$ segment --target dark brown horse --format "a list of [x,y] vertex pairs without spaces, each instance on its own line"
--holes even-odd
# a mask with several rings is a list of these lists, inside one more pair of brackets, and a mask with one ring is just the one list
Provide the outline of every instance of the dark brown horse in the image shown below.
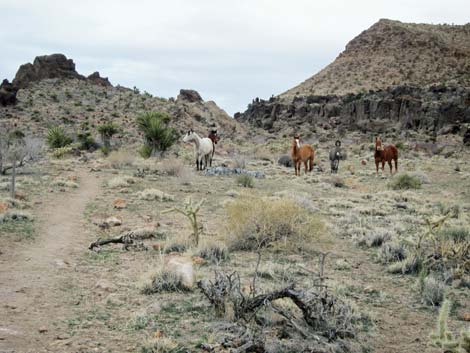
[[385,162],[387,162],[390,168],[390,173],[393,174],[392,169],[392,160],[394,160],[395,166],[395,174],[398,170],[398,149],[393,145],[388,145],[383,147],[380,137],[376,137],[374,158],[376,166],[376,175],[378,176],[379,163],[382,163],[382,173],[384,169]]
[[215,150],[215,146],[220,139],[219,134],[218,136],[217,130],[213,129],[210,133],[208,137],[210,138],[213,144],[212,158],[211,158],[210,162],[210,166],[211,166],[213,155],[214,157]]
[[291,156],[295,169],[295,174],[300,176],[300,172],[301,164],[303,161],[305,169],[305,174],[308,171],[312,171],[313,167],[314,159],[314,152],[313,148],[309,145],[300,145],[300,135],[295,135],[292,145]]

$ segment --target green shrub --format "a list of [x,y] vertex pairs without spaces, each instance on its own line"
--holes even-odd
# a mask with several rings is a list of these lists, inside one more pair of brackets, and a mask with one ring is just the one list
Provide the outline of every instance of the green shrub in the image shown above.
[[92,150],[96,150],[98,147],[98,145],[94,139],[91,135],[89,131],[83,131],[77,135],[77,138],[80,145],[79,144],[79,149],[87,151]]
[[254,180],[252,176],[247,174],[242,174],[238,176],[236,180],[237,185],[244,187],[253,188],[254,186]]
[[461,227],[451,227],[449,228],[445,228],[440,230],[438,234],[438,237],[444,240],[449,240],[457,243],[464,242],[470,242],[470,230],[469,228]]
[[423,303],[427,305],[434,306],[438,306],[442,303],[444,299],[447,286],[446,287],[445,283],[438,279],[433,276],[427,276],[421,275],[419,279],[419,285],[420,293]]
[[165,292],[183,292],[191,290],[187,287],[186,287],[181,276],[173,272],[164,270],[160,270],[151,276],[150,281],[144,284],[142,288],[142,294],[151,294]]
[[151,146],[147,145],[143,145],[138,151],[139,155],[143,158],[147,159],[151,157],[153,149]]
[[215,243],[209,243],[201,246],[198,252],[198,256],[214,264],[229,260],[229,251],[227,247],[223,244]]
[[138,117],[137,120],[138,129],[143,133],[146,148],[141,151],[141,155],[145,158],[148,158],[156,152],[165,152],[175,142],[178,137],[177,131],[173,128],[169,127],[170,118],[167,114],[159,112],[148,112]]
[[420,179],[418,177],[409,175],[410,174],[400,174],[402,175],[395,176],[391,182],[389,184],[390,188],[397,190],[420,189],[422,184],[422,183]]
[[57,126],[49,129],[47,134],[46,141],[47,143],[50,148],[60,148],[65,147],[69,145],[73,142],[72,138],[68,136],[63,128],[59,126]]

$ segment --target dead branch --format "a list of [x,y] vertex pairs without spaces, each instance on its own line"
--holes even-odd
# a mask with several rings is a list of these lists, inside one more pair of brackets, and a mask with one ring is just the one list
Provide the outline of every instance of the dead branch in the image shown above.
[[125,232],[118,236],[113,238],[103,239],[98,238],[95,242],[91,243],[88,248],[90,250],[94,250],[104,245],[111,244],[124,244],[123,248],[127,251],[130,246],[136,246],[137,248],[146,249],[145,245],[140,242],[143,240],[153,238],[154,234],[150,232],[143,232],[139,230]]

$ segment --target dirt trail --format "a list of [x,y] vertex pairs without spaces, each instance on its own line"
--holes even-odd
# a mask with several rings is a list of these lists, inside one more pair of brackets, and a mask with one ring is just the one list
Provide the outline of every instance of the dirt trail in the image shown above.
[[59,288],[64,279],[72,279],[80,274],[75,271],[74,266],[78,258],[83,252],[89,240],[85,230],[83,216],[86,205],[95,198],[99,190],[99,179],[83,170],[77,172],[80,186],[72,192],[45,195],[35,215],[38,225],[37,235],[34,243],[22,245],[15,250],[5,251],[0,260],[0,353],[13,352],[17,353],[53,351],[50,347],[51,341],[57,339],[61,334],[54,329],[53,322],[66,318],[70,308],[67,304],[67,299]]

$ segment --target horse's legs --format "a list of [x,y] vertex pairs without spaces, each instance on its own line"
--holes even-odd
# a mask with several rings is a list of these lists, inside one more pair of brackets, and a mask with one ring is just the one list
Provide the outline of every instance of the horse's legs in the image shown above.
[[197,171],[199,171],[199,156],[197,156],[196,159],[196,163]]
[[399,172],[398,171],[398,159],[397,158],[394,160],[395,164],[395,173]]
[[378,177],[379,162],[377,160],[375,161],[376,169],[376,177]]
[[388,162],[390,169],[390,174],[392,175],[393,174],[392,171],[392,160],[389,160]]
[[314,158],[312,156],[309,160],[309,171],[312,171],[313,169],[314,162]]
[[307,174],[308,170],[308,160],[305,160],[304,163],[305,174]]
[[385,160],[382,160],[382,169],[381,167],[382,171],[382,175],[383,175],[385,163]]

